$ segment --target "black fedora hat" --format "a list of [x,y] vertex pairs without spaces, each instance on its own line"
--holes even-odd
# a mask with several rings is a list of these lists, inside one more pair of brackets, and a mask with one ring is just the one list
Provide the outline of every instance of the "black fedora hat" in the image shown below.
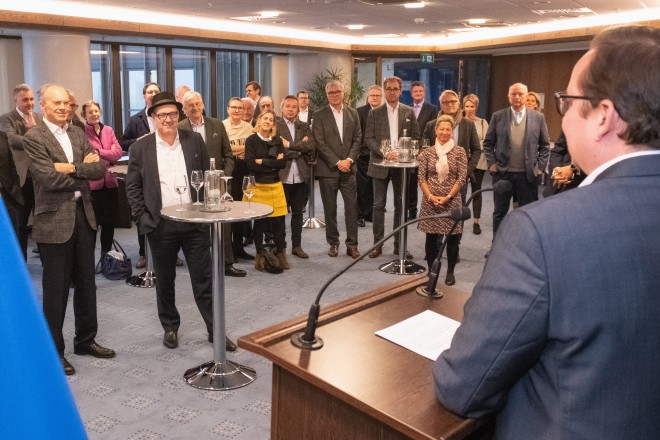
[[180,112],[183,108],[182,104],[176,101],[175,96],[170,92],[165,91],[155,94],[152,99],[152,104],[147,110],[147,115],[151,116],[157,107],[164,105],[175,105]]

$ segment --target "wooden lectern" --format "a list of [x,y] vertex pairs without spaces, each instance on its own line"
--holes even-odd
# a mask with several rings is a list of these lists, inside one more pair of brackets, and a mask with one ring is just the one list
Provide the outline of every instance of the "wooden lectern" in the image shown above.
[[428,278],[422,275],[377,289],[322,309],[316,334],[324,340],[324,346],[317,351],[302,350],[293,346],[290,340],[291,335],[305,327],[307,316],[293,319],[239,338],[237,345],[273,361],[271,440],[307,439],[312,440],[337,439],[345,440],[392,439],[491,439],[493,420],[464,419],[448,411],[435,399],[432,372],[432,361],[377,336],[375,332],[429,309],[460,321],[468,294],[443,286],[443,299],[431,299],[415,294],[415,288],[425,283]]

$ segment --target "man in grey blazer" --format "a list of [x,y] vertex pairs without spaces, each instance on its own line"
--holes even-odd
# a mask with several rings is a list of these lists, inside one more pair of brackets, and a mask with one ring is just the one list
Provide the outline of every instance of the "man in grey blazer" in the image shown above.
[[511,199],[514,193],[521,207],[538,199],[538,188],[537,177],[543,173],[548,161],[550,140],[544,115],[537,111],[525,108],[525,100],[528,90],[526,85],[517,83],[510,86],[508,96],[511,106],[496,112],[492,115],[483,145],[493,184],[501,180],[510,181],[512,190],[508,192],[494,192],[493,237],[497,232],[500,224],[509,209]]
[[99,345],[94,341],[98,326],[97,320],[94,252],[96,224],[88,181],[103,178],[105,174],[105,166],[90,146],[84,132],[79,128],[66,123],[69,108],[68,93],[62,86],[46,85],[40,89],[40,105],[45,115],[42,122],[27,132],[24,138],[24,148],[29,160],[29,166],[35,188],[35,204],[32,236],[39,247],[43,264],[43,309],[52,336],[67,375],[75,374],[75,370],[64,356],[65,343],[62,332],[70,286],[73,281],[75,325],[74,353],[104,358],[115,357],[115,352]]
[[[384,79],[385,105],[371,110],[368,115],[366,129],[365,141],[370,150],[370,159],[368,174],[373,180],[374,201],[373,210],[373,235],[375,244],[384,237],[384,224],[385,208],[387,201],[387,191],[388,183],[392,181],[394,196],[394,218],[393,227],[397,228],[401,224],[402,192],[401,180],[402,176],[401,170],[373,165],[384,160],[380,148],[381,140],[390,140],[392,145],[396,145],[399,137],[406,135],[414,139],[420,139],[418,125],[412,108],[399,102],[402,90],[402,80],[396,76]],[[378,247],[370,253],[369,258],[376,258],[382,254],[382,247]],[[395,235],[394,254],[398,254],[399,234]]]
[[660,222],[660,69],[639,69],[660,64],[660,29],[627,26],[607,30],[595,37],[590,50],[576,64],[566,91],[555,95],[572,159],[589,175],[578,188],[512,211],[503,221],[481,277],[465,307],[463,320],[453,339],[450,349],[442,353],[433,367],[437,398],[449,409],[462,416],[475,417],[496,413],[496,439],[657,439],[660,428],[660,343],[660,298],[658,287],[660,283],[658,234]]
[[29,232],[28,222],[34,206],[34,190],[31,176],[28,168],[29,160],[24,150],[24,137],[28,130],[42,122],[42,115],[34,112],[34,98],[32,89],[26,84],[19,84],[14,88],[13,93],[15,110],[0,116],[0,131],[6,133],[16,169],[19,177],[23,203],[18,212],[18,240],[26,261],[27,259],[27,248]]
[[344,204],[345,221],[347,237],[345,241],[347,254],[355,259],[359,256],[358,246],[356,178],[356,162],[360,147],[361,133],[359,118],[356,110],[344,104],[345,89],[341,82],[333,80],[327,83],[325,88],[329,105],[314,113],[313,134],[318,155],[316,175],[319,179],[319,187],[325,215],[326,227],[326,239],[330,247],[327,255],[334,257],[338,256],[339,236],[337,225],[337,191],[341,192]]
[[[181,99],[185,116],[179,123],[179,129],[198,132],[202,137],[208,150],[209,157],[215,159],[216,170],[222,170],[227,177],[233,175],[234,161],[228,136],[223,123],[217,119],[204,116],[204,104],[200,93],[193,91],[187,91]],[[240,277],[246,276],[246,271],[232,266],[235,262],[231,240],[231,225],[226,222],[223,226],[223,241],[225,260],[225,275],[229,276]],[[243,182],[233,182],[229,181],[228,185],[241,185]]]

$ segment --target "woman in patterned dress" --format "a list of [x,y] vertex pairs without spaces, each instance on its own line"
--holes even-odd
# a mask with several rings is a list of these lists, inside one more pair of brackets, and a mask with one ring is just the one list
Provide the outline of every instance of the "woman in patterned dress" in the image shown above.
[[[436,140],[434,147],[424,149],[419,156],[419,164],[418,181],[423,193],[423,198],[420,209],[420,217],[443,213],[462,205],[460,190],[462,182],[466,182],[467,168],[467,158],[464,150],[461,146],[455,145],[452,136],[455,124],[452,117],[448,115],[442,115],[437,119],[435,132]],[[448,218],[436,218],[418,222],[418,229],[426,233],[425,249],[427,262],[429,269],[437,256],[443,239],[447,234],[447,252],[448,264],[445,285],[455,285],[454,268],[458,260],[460,238],[463,225],[459,223],[449,236],[454,221]]]

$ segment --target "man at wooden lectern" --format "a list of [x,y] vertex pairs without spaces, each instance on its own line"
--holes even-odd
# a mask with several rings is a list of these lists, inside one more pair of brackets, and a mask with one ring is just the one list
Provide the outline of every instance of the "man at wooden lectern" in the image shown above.
[[610,438],[651,439],[660,436],[660,372],[659,270],[660,190],[660,33],[660,29],[627,26],[609,29],[596,36],[589,51],[577,62],[566,91],[556,94],[558,111],[565,116],[562,124],[573,160],[589,175],[579,188],[515,210],[504,219],[481,278],[465,308],[464,318],[449,350],[442,353],[433,367],[437,397],[446,407],[460,415],[477,418],[496,412],[496,438],[501,439],[597,439]]

